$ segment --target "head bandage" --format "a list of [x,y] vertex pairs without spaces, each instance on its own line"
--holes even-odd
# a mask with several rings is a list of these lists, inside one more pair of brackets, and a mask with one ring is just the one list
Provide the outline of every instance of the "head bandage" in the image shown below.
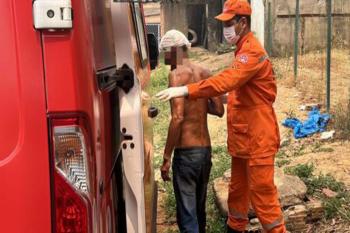
[[191,47],[191,44],[184,34],[179,31],[175,30],[171,30],[167,32],[166,33],[162,38],[160,43],[159,46],[160,51],[165,51],[171,48],[172,47],[180,47],[185,45],[186,46],[189,48]]

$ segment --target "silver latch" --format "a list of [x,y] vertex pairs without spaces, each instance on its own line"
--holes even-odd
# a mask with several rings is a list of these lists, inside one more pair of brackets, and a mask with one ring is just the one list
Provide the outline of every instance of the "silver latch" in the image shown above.
[[60,29],[68,29],[72,28],[72,20],[73,18],[72,13],[72,9],[71,0],[35,0],[33,3],[33,9],[34,27],[37,29],[47,29],[51,30]]

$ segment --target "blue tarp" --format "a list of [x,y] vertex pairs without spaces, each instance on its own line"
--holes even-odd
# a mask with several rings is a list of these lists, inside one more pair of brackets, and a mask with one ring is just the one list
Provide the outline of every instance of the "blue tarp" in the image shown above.
[[287,118],[282,124],[286,127],[288,127],[294,129],[294,137],[298,139],[299,138],[303,138],[318,132],[322,132],[326,130],[325,129],[330,118],[330,114],[320,114],[319,110],[318,109],[314,109],[308,113],[308,118],[304,123],[299,120],[300,119],[294,118]]

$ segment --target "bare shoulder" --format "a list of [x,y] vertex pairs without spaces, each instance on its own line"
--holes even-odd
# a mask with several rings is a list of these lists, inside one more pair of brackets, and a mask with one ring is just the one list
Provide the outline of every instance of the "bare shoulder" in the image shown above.
[[188,84],[189,80],[189,79],[193,74],[192,70],[190,67],[182,66],[178,66],[175,70],[171,71],[169,75],[169,84],[171,87],[178,86],[182,86]]
[[199,74],[201,80],[206,79],[211,76],[211,71],[208,69],[202,66],[197,64],[193,64],[193,68],[197,74]]

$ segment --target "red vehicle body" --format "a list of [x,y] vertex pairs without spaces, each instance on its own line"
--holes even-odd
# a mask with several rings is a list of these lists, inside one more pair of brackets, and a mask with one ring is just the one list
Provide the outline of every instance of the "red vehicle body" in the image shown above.
[[[150,57],[140,58],[142,51],[147,51],[146,36],[141,28],[144,24],[137,26],[136,9],[142,17],[142,5],[134,3],[117,3],[95,0],[72,0],[72,7],[74,14],[72,30],[35,30],[33,19],[32,1],[2,0],[0,4],[0,12],[3,18],[0,22],[1,35],[0,40],[0,69],[1,73],[0,88],[0,105],[3,112],[0,117],[0,232],[9,233],[56,233],[72,232],[83,233],[128,232],[155,232],[154,223],[155,216],[153,209],[156,198],[153,179],[151,130],[152,124],[147,113],[149,106],[146,98],[141,97],[141,91],[146,93],[150,77]],[[136,184],[141,191],[135,199],[141,200],[134,211],[133,203],[125,198],[125,189],[129,174],[125,170],[130,162],[125,159],[128,153],[134,153],[142,163],[142,186],[140,182]],[[138,119],[144,129],[131,129],[124,123],[122,111],[124,98],[139,98],[141,105],[134,111],[135,115],[129,119]],[[129,29],[118,34],[114,30],[119,26],[112,23],[112,12],[113,4],[123,4],[115,7],[124,9],[124,28]],[[135,79],[130,91],[117,87],[123,80],[123,75],[131,73]],[[120,51],[118,43],[131,46],[129,51]],[[128,72],[115,72],[125,64]],[[137,137],[133,132],[138,130],[141,136]],[[141,154],[132,148],[140,148]]]

